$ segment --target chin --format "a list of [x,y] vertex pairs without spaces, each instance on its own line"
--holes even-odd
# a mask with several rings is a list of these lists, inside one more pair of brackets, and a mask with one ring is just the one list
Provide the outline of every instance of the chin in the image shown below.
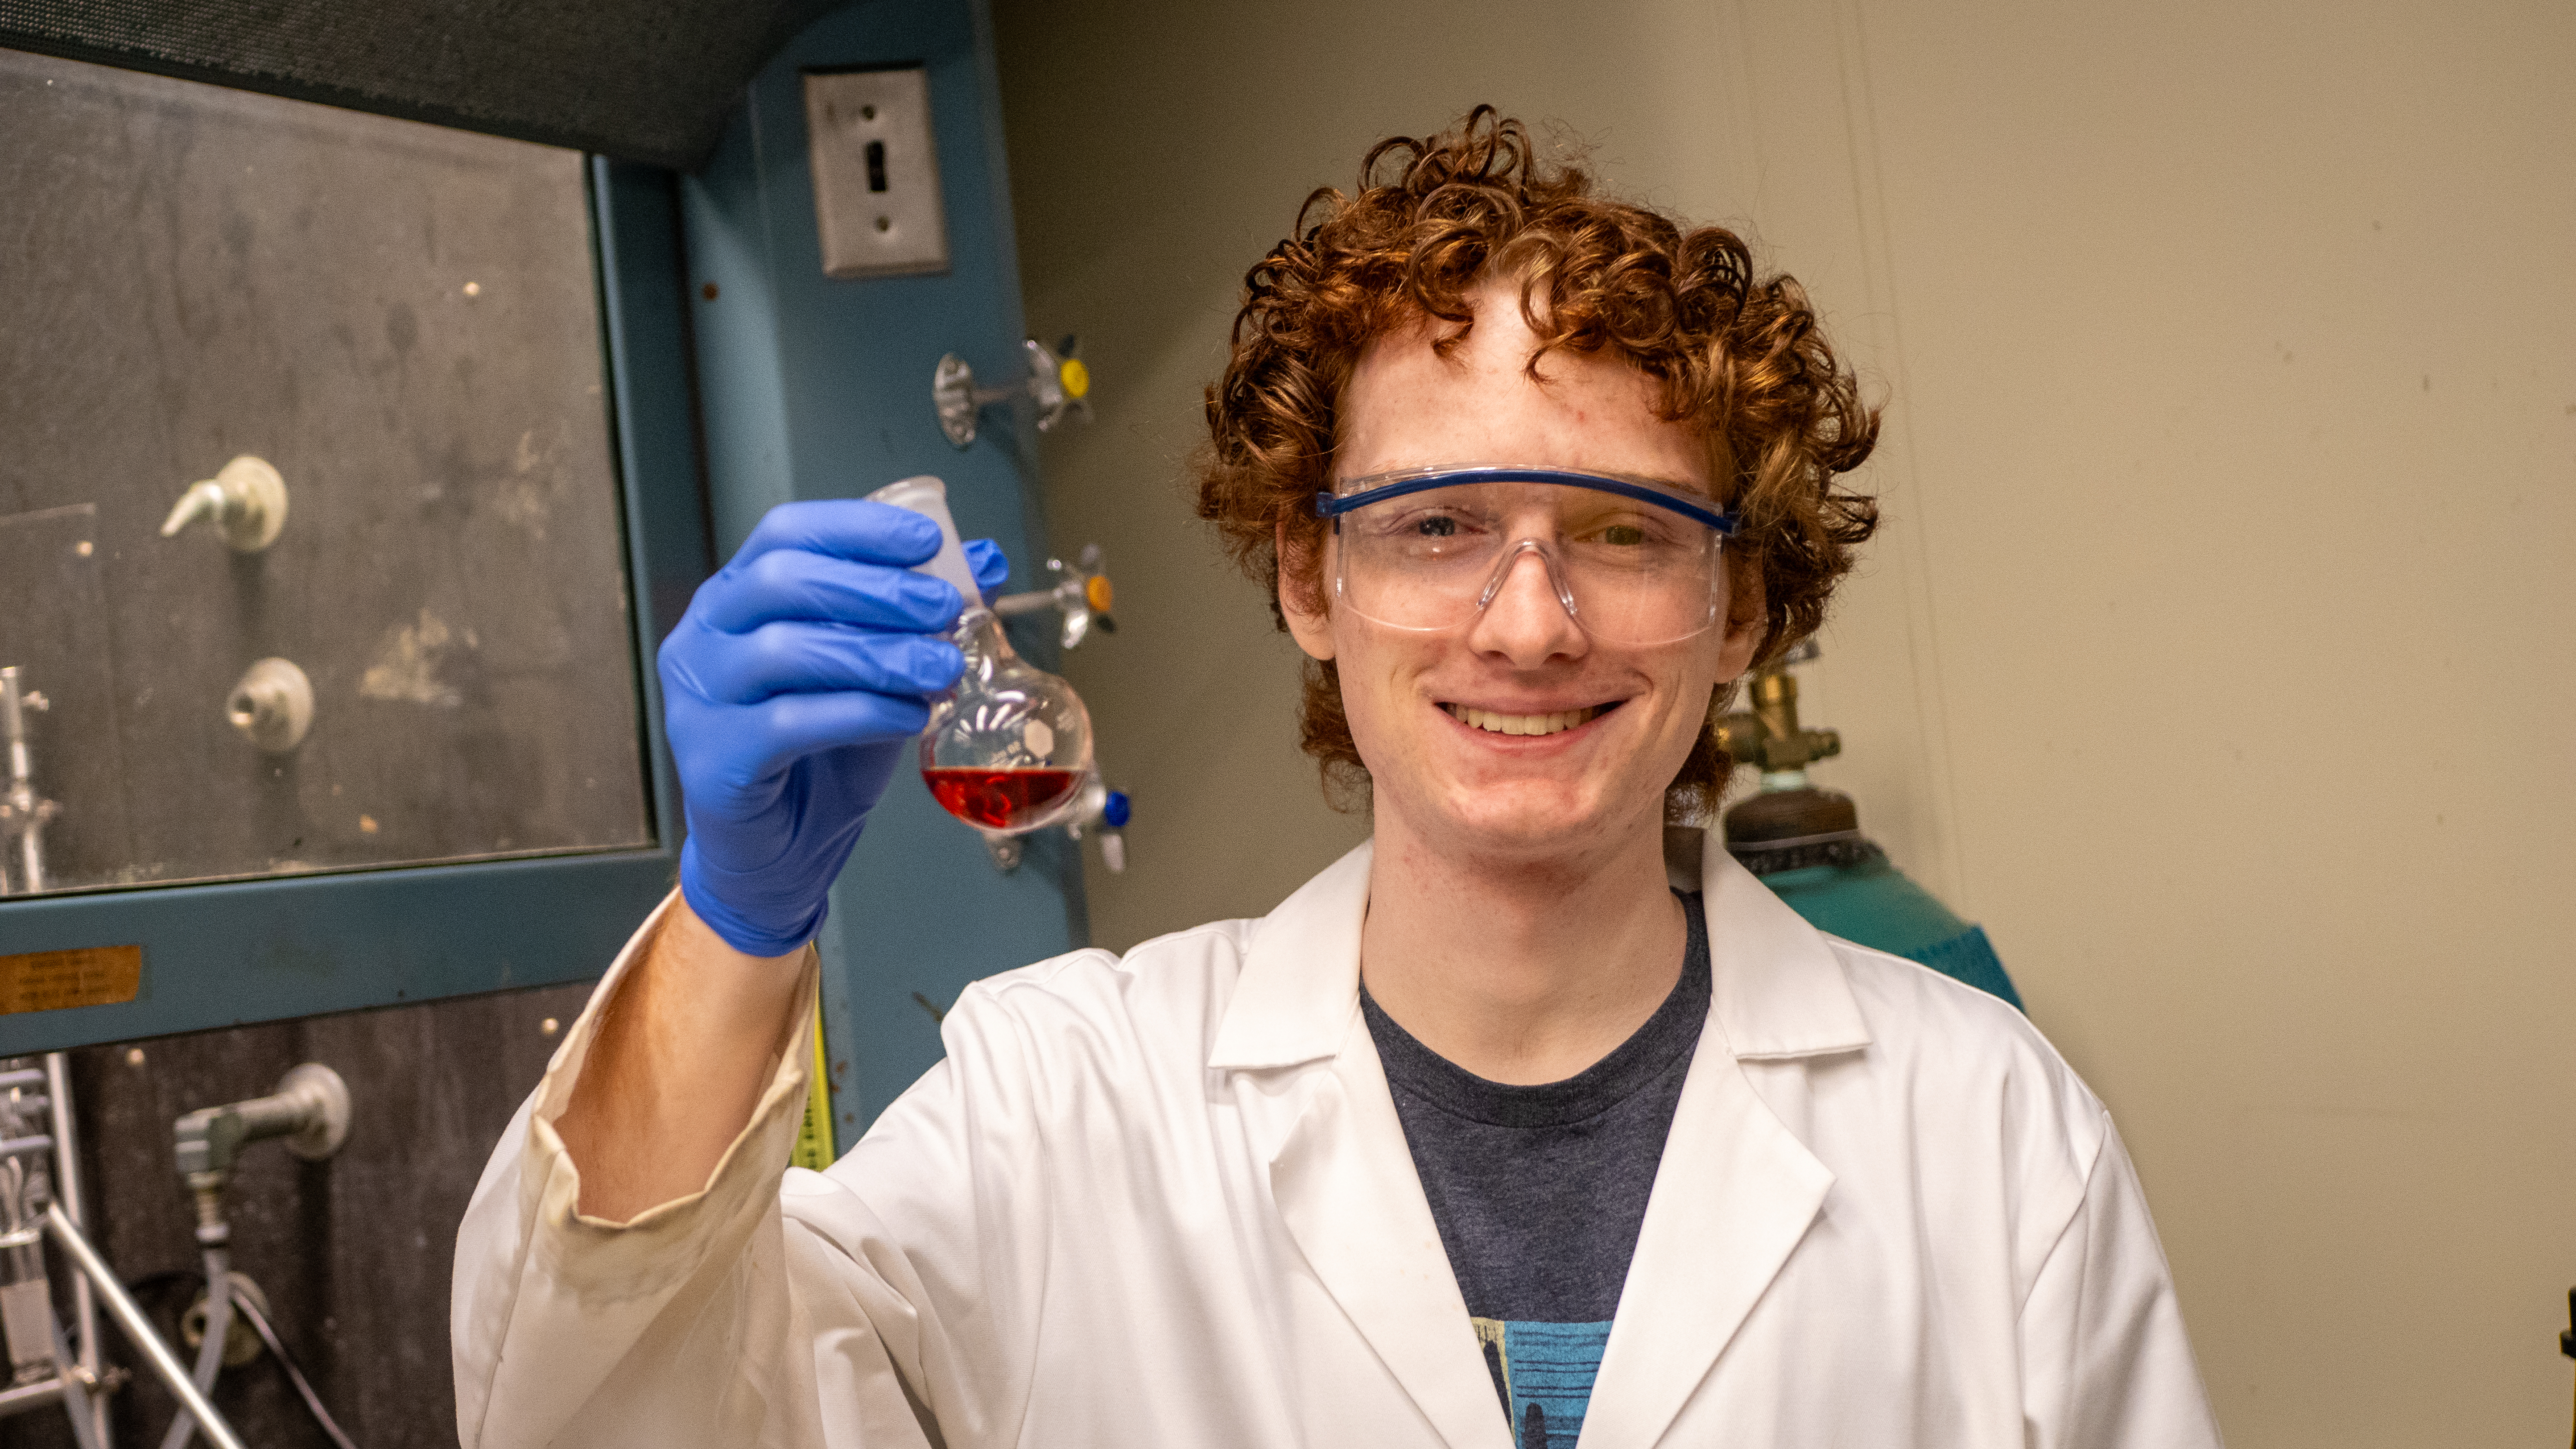
[[1462,792],[1466,798],[1439,812],[1441,827],[1467,849],[1526,858],[1560,854],[1589,847],[1617,832],[1631,812],[1615,809],[1597,794],[1554,781],[1531,781]]

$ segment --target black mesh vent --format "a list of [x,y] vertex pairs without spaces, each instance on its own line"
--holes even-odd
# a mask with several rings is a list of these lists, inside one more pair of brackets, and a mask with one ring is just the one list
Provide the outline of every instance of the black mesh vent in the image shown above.
[[740,0],[731,4],[669,0],[382,0],[0,0],[0,46],[173,75],[582,149],[693,171],[713,149],[726,113],[764,59],[838,0]]

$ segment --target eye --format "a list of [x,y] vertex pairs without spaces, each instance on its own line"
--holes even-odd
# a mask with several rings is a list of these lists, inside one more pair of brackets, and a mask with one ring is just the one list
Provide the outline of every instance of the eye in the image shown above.
[[1457,521],[1452,517],[1444,515],[1432,515],[1418,519],[1415,531],[1417,536],[1428,538],[1447,538],[1456,536],[1458,529]]
[[1657,520],[1632,514],[1591,518],[1569,531],[1570,536],[1590,544],[1618,549],[1632,549],[1654,545],[1667,541],[1669,533]]

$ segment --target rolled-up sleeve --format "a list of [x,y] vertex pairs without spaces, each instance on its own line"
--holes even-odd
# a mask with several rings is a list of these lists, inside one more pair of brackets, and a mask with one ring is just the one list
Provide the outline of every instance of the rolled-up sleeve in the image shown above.
[[[780,1191],[805,1099],[818,968],[809,952],[795,1021],[752,1116],[699,1191],[653,1208],[620,1225],[579,1214],[579,1174],[554,1126],[569,1102],[604,1012],[670,906],[667,900],[621,954],[497,1146],[458,1232],[451,1337],[463,1449],[569,1446],[919,1446],[927,1442],[907,1391],[863,1305],[893,1297],[860,1260],[784,1227]],[[830,1423],[821,1411],[828,1377]]]

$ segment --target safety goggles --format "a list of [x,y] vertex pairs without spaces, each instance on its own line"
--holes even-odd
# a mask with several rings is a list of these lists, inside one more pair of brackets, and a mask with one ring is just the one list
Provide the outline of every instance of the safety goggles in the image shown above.
[[1538,555],[1559,604],[1589,635],[1604,642],[1645,645],[1675,642],[1709,629],[1725,615],[1723,544],[1737,529],[1739,519],[1706,496],[1650,480],[1562,469],[1479,465],[1409,469],[1349,479],[1315,498],[1315,511],[1333,525],[1334,598],[1363,618],[1396,629],[1437,632],[1469,623],[1495,599],[1524,554]]

